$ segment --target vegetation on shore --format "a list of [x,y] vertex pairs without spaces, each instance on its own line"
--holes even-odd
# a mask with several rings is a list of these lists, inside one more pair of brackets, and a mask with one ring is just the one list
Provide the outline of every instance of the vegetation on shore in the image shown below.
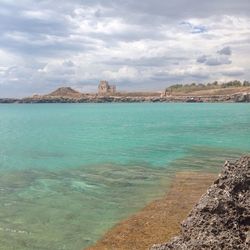
[[213,81],[215,82],[205,84],[199,83],[200,84],[195,83],[187,84],[178,84],[172,85],[166,88],[165,91],[166,93],[179,92],[188,92],[204,90],[222,89],[231,88],[246,87],[250,87],[250,82],[248,81],[244,81],[242,82],[238,80],[233,80],[235,81],[230,81],[223,83],[218,83],[218,81]]

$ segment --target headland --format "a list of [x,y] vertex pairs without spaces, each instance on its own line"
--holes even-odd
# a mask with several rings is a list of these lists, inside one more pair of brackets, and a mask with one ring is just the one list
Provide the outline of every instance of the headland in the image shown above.
[[204,85],[202,84],[179,85],[179,84],[170,86],[162,91],[156,91],[132,92],[118,91],[115,85],[111,85],[106,81],[100,81],[97,93],[83,93],[75,90],[70,87],[61,87],[51,93],[43,95],[35,95],[23,98],[0,98],[0,103],[107,103],[112,102],[125,103],[148,102],[194,102],[192,103],[209,102],[213,103],[220,102],[250,102],[250,82],[242,82],[237,81],[220,84],[216,83]]

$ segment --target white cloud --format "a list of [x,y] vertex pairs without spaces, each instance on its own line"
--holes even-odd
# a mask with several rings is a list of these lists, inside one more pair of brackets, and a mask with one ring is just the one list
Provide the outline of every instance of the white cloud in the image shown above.
[[[11,2],[0,0],[2,4],[1,8],[0,25],[1,38],[0,43],[0,68],[1,82],[8,86],[23,86],[23,92],[27,95],[35,88],[37,92],[58,87],[62,84],[68,84],[81,88],[94,89],[100,79],[105,78],[116,82],[124,89],[128,88],[133,89],[142,88],[142,83],[148,83],[147,88],[162,88],[174,82],[187,83],[191,81],[203,82],[220,79],[238,78],[242,80],[250,78],[250,58],[246,56],[250,53],[250,18],[244,14],[247,8],[247,1],[217,1],[215,6],[211,3],[205,3],[201,6],[194,5],[194,1],[190,0],[190,5],[183,10],[184,0],[178,0],[171,4],[167,1],[153,0],[146,0],[142,3],[128,0],[124,1],[105,1],[105,5],[101,2],[96,0],[83,2],[76,0],[62,2],[59,9],[55,2],[47,1],[36,1],[28,0]],[[0,94],[5,91],[0,88]]]
[[231,67],[226,69],[225,68],[222,72],[221,71],[222,75],[226,76],[230,79],[232,77],[239,77],[244,74],[245,70],[244,68],[238,67]]
[[24,10],[26,11],[22,11],[21,15],[27,18],[34,19],[43,20],[47,20],[52,17],[53,17],[54,12],[53,14],[53,12],[48,10],[44,11],[34,10]]
[[42,68],[38,69],[37,71],[40,75],[40,77],[51,78],[53,79],[55,77],[60,76],[60,78],[64,77],[66,81],[70,80],[67,78],[75,77],[76,73],[75,64],[71,61],[65,61],[55,60],[57,61],[52,61],[47,64]]
[[131,67],[125,66],[122,67],[117,70],[119,71],[104,71],[103,74],[104,77],[111,80],[118,80],[116,81],[125,80],[131,80],[135,79],[136,80],[140,75],[137,69]]

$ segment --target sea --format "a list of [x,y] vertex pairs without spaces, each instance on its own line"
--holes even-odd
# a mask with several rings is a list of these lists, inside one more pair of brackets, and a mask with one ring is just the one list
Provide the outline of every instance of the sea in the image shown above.
[[167,191],[176,171],[198,171],[218,173],[225,160],[235,160],[243,154],[250,154],[250,104],[222,103],[215,104],[197,103],[102,103],[97,104],[0,104],[0,250],[79,250],[95,243],[106,231],[117,223],[143,208],[148,203],[164,195]]

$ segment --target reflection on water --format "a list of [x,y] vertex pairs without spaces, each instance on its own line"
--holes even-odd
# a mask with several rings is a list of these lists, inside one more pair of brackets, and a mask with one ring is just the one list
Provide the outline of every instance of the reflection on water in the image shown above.
[[186,156],[175,161],[165,168],[157,168],[149,166],[137,166],[132,164],[128,166],[106,165],[91,166],[74,169],[49,171],[45,170],[29,170],[4,172],[0,177],[0,249],[46,249],[50,250],[65,249],[77,250],[94,243],[104,232],[118,221],[141,208],[148,202],[163,195],[166,191],[169,181],[175,170],[182,171],[190,170],[218,172],[221,165],[228,158],[233,159],[239,156],[240,152],[220,150],[208,148],[204,149],[193,148]]

